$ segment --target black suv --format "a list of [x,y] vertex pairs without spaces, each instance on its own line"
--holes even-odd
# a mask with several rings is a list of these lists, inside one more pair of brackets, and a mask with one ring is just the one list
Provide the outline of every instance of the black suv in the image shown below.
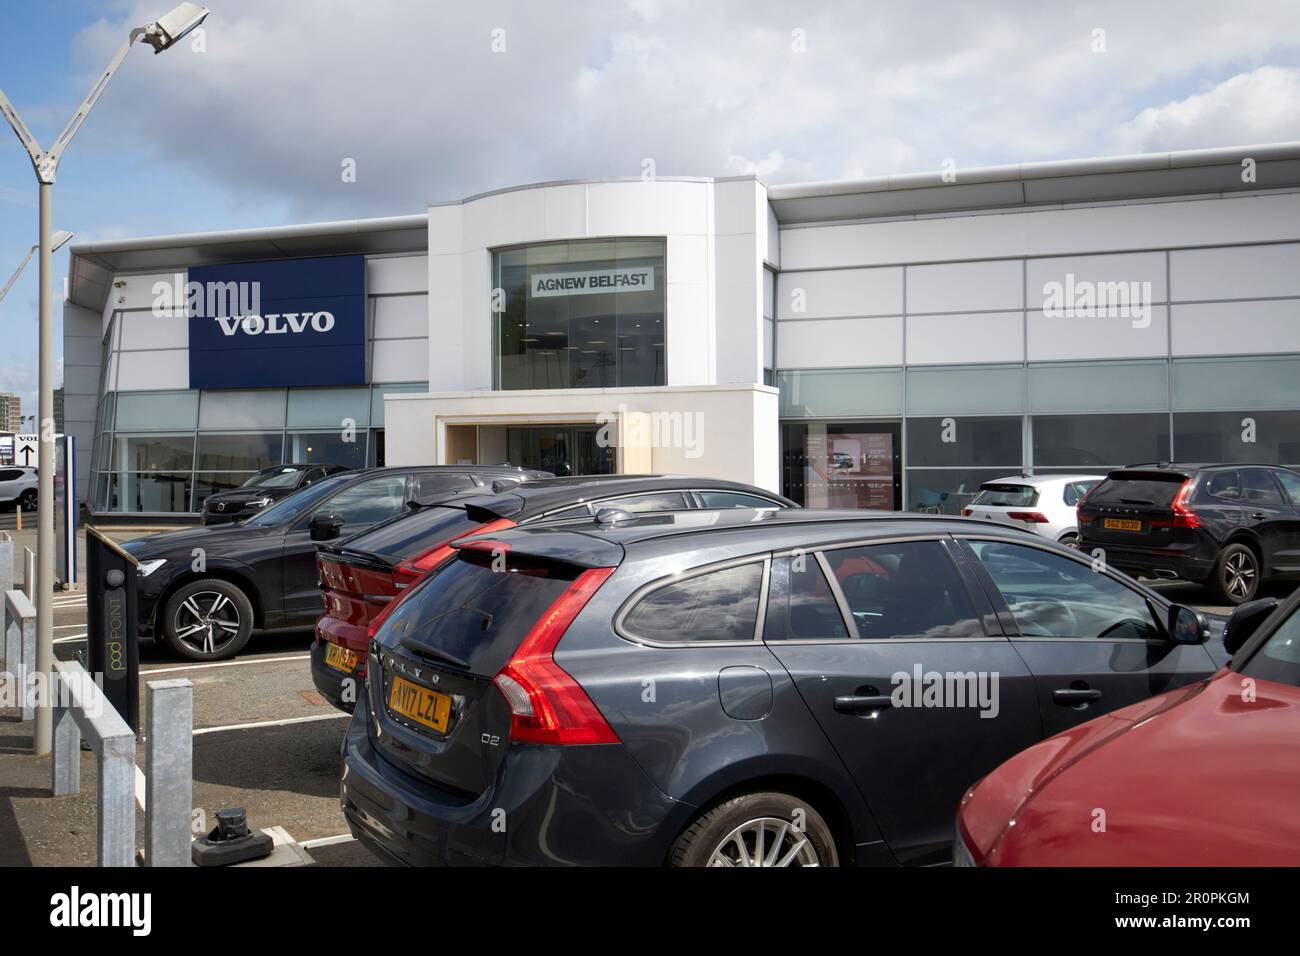
[[233,656],[245,645],[253,629],[312,625],[324,608],[316,570],[316,540],[337,534],[341,528],[359,531],[403,512],[412,499],[429,500],[476,488],[487,488],[502,480],[517,482],[551,474],[503,466],[407,466],[349,471],[322,479],[240,522],[167,532],[125,543],[124,547],[138,560],[138,634],[143,638],[162,636],[185,659],[207,661]]
[[1103,550],[1106,562],[1133,575],[1203,583],[1218,600],[1234,606],[1254,599],[1262,582],[1300,578],[1300,473],[1279,466],[1258,464],[1162,464],[1136,465],[1113,471],[1078,506],[1080,546],[1084,551]]
[[955,517],[784,509],[629,514],[611,508],[586,519],[528,524],[458,540],[457,557],[415,584],[386,614],[369,645],[367,682],[345,737],[340,801],[352,832],[386,859],[409,863],[767,866],[945,862],[951,855],[954,816],[963,790],[1028,745],[1100,715],[1211,675],[1227,658],[1208,620],[1078,552],[1026,532]]
[[343,466],[331,464],[303,463],[292,463],[263,468],[236,489],[212,494],[203,500],[201,523],[205,525],[227,523],[246,519],[267,506],[315,483],[325,477],[349,470]]

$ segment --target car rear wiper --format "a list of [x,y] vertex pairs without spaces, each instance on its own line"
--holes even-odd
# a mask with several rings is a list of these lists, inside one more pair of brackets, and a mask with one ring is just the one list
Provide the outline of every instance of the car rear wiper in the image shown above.
[[421,656],[444,661],[450,663],[467,670],[470,666],[467,662],[450,653],[423,643],[411,636],[400,638],[399,645]]

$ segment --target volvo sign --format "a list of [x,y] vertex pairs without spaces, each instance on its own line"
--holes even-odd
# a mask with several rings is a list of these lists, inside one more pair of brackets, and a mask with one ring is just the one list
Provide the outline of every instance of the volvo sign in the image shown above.
[[193,389],[349,385],[365,385],[365,257],[356,255],[254,262],[190,268],[186,295],[189,326],[189,387]]

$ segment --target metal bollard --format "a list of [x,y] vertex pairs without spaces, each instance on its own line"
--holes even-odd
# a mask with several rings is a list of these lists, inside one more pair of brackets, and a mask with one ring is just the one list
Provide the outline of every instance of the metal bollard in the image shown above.
[[27,694],[27,677],[35,668],[36,610],[29,598],[22,591],[10,590],[4,594],[5,614],[5,625],[4,646],[5,668],[17,682],[22,697],[21,720],[33,720],[35,712],[33,702]]
[[98,816],[97,825],[98,865],[102,867],[135,867],[135,735],[128,731],[124,734],[107,737],[101,742],[101,756],[98,773]]
[[188,679],[149,681],[146,686],[146,733],[145,773],[146,781],[144,866],[188,866],[191,862],[192,758],[193,715],[192,708],[192,682]]

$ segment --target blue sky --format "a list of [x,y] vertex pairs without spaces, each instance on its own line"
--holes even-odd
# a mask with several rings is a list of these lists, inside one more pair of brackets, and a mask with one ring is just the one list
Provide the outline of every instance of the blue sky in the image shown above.
[[[1086,5],[935,0],[923,4],[799,3],[794,0],[663,0],[439,3],[426,0],[210,0],[204,51],[183,46],[157,57],[144,45],[135,48],[66,154],[55,191],[54,224],[88,240],[418,212],[429,202],[541,179],[639,175],[646,157],[661,175],[719,175],[754,171],[770,182],[841,178],[976,165],[1300,139],[1300,3],[1098,0]],[[174,0],[0,0],[0,85],[44,145],[56,135],[131,25],[148,22]],[[16,137],[0,129],[0,283],[36,238],[35,177]],[[0,307],[0,390],[18,390],[30,406],[35,385],[36,269],[30,268]],[[358,182],[343,183],[338,171],[344,158],[357,160]],[[56,259],[56,295],[66,271],[66,251]],[[1097,29],[1105,30],[1105,50],[1094,49]],[[505,50],[493,48],[495,31],[504,31]]]

